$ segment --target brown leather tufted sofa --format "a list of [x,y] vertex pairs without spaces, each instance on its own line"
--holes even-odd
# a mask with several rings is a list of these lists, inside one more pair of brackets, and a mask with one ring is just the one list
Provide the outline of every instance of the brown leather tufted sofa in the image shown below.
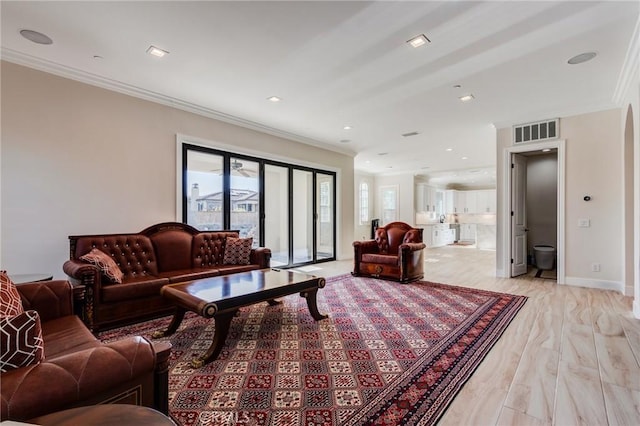
[[367,276],[397,280],[404,283],[420,279],[424,277],[424,254],[423,250],[426,246],[423,242],[423,228],[414,228],[404,222],[392,222],[375,230],[375,240],[359,241],[353,242],[354,252],[354,269],[351,275],[358,276]]
[[[173,305],[161,297],[160,290],[163,285],[270,267],[271,251],[267,248],[258,248],[251,250],[250,265],[223,265],[226,237],[238,237],[238,231],[200,231],[184,223],[168,222],[151,226],[136,234],[118,234],[70,236],[70,259],[64,263],[63,269],[74,283],[82,284],[86,287],[84,318],[89,327],[94,331],[172,313]],[[100,272],[94,265],[78,259],[95,247],[111,256],[124,274],[123,283],[113,283]]]
[[166,342],[151,343],[142,337],[133,337],[110,343],[103,343],[96,339],[80,319],[73,314],[73,288],[69,282],[61,280],[17,285],[25,310],[33,309],[39,312],[44,343],[45,360],[37,364],[15,369],[0,374],[0,420],[23,421],[34,417],[69,408],[104,403],[124,403],[148,406],[168,414],[168,360],[172,344]]

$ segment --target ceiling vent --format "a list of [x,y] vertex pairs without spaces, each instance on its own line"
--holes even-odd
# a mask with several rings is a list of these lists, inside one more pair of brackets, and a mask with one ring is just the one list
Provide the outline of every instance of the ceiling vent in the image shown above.
[[559,132],[559,119],[554,119],[544,121],[513,126],[513,143],[516,144],[542,141],[554,139],[558,138]]
[[411,132],[407,133],[401,135],[404,137],[408,137],[415,136],[419,134],[419,132],[413,131],[414,132]]

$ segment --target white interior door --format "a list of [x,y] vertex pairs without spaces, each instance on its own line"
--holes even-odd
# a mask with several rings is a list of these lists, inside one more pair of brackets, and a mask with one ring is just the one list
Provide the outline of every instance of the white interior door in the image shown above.
[[511,203],[511,233],[512,237],[511,248],[511,276],[513,277],[527,273],[527,246],[526,211],[525,207],[526,193],[526,165],[527,161],[524,156],[517,154],[513,154],[512,159],[511,180],[512,184]]

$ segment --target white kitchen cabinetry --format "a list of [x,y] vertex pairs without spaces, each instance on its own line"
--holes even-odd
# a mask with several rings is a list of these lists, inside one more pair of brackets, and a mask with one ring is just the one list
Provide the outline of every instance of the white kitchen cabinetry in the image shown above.
[[460,224],[460,240],[463,241],[467,241],[475,243],[476,241],[476,224],[464,223],[466,224]]
[[431,225],[424,225],[423,239],[426,246],[430,248],[444,246],[448,244],[452,244],[454,241],[455,234],[454,230],[449,228],[449,224],[435,224]]
[[467,191],[447,190],[446,193],[445,211],[449,214],[484,214],[496,212],[496,190],[471,190]]
[[445,213],[444,204],[444,191],[424,184],[417,184],[415,187],[416,195],[415,197],[416,203],[415,207],[417,212],[435,213],[438,215]]
[[495,213],[496,211],[496,190],[479,190],[473,192],[476,192],[476,213],[480,214]]

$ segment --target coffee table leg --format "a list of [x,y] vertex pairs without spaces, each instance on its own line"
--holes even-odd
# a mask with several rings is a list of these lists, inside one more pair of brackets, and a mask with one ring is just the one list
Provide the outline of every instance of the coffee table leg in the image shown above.
[[191,368],[199,368],[212,361],[218,356],[222,349],[229,331],[231,322],[238,309],[226,312],[214,316],[215,324],[215,332],[213,341],[204,356],[196,358],[191,361]]
[[306,298],[307,303],[309,311],[312,317],[317,321],[328,318],[328,315],[323,315],[319,313],[317,305],[317,299],[316,299],[318,288],[310,290],[301,293],[301,296]]
[[169,325],[166,330],[157,330],[152,334],[152,338],[159,338],[171,335],[176,331],[182,322],[185,316],[186,310],[180,307],[177,307],[173,317]]

